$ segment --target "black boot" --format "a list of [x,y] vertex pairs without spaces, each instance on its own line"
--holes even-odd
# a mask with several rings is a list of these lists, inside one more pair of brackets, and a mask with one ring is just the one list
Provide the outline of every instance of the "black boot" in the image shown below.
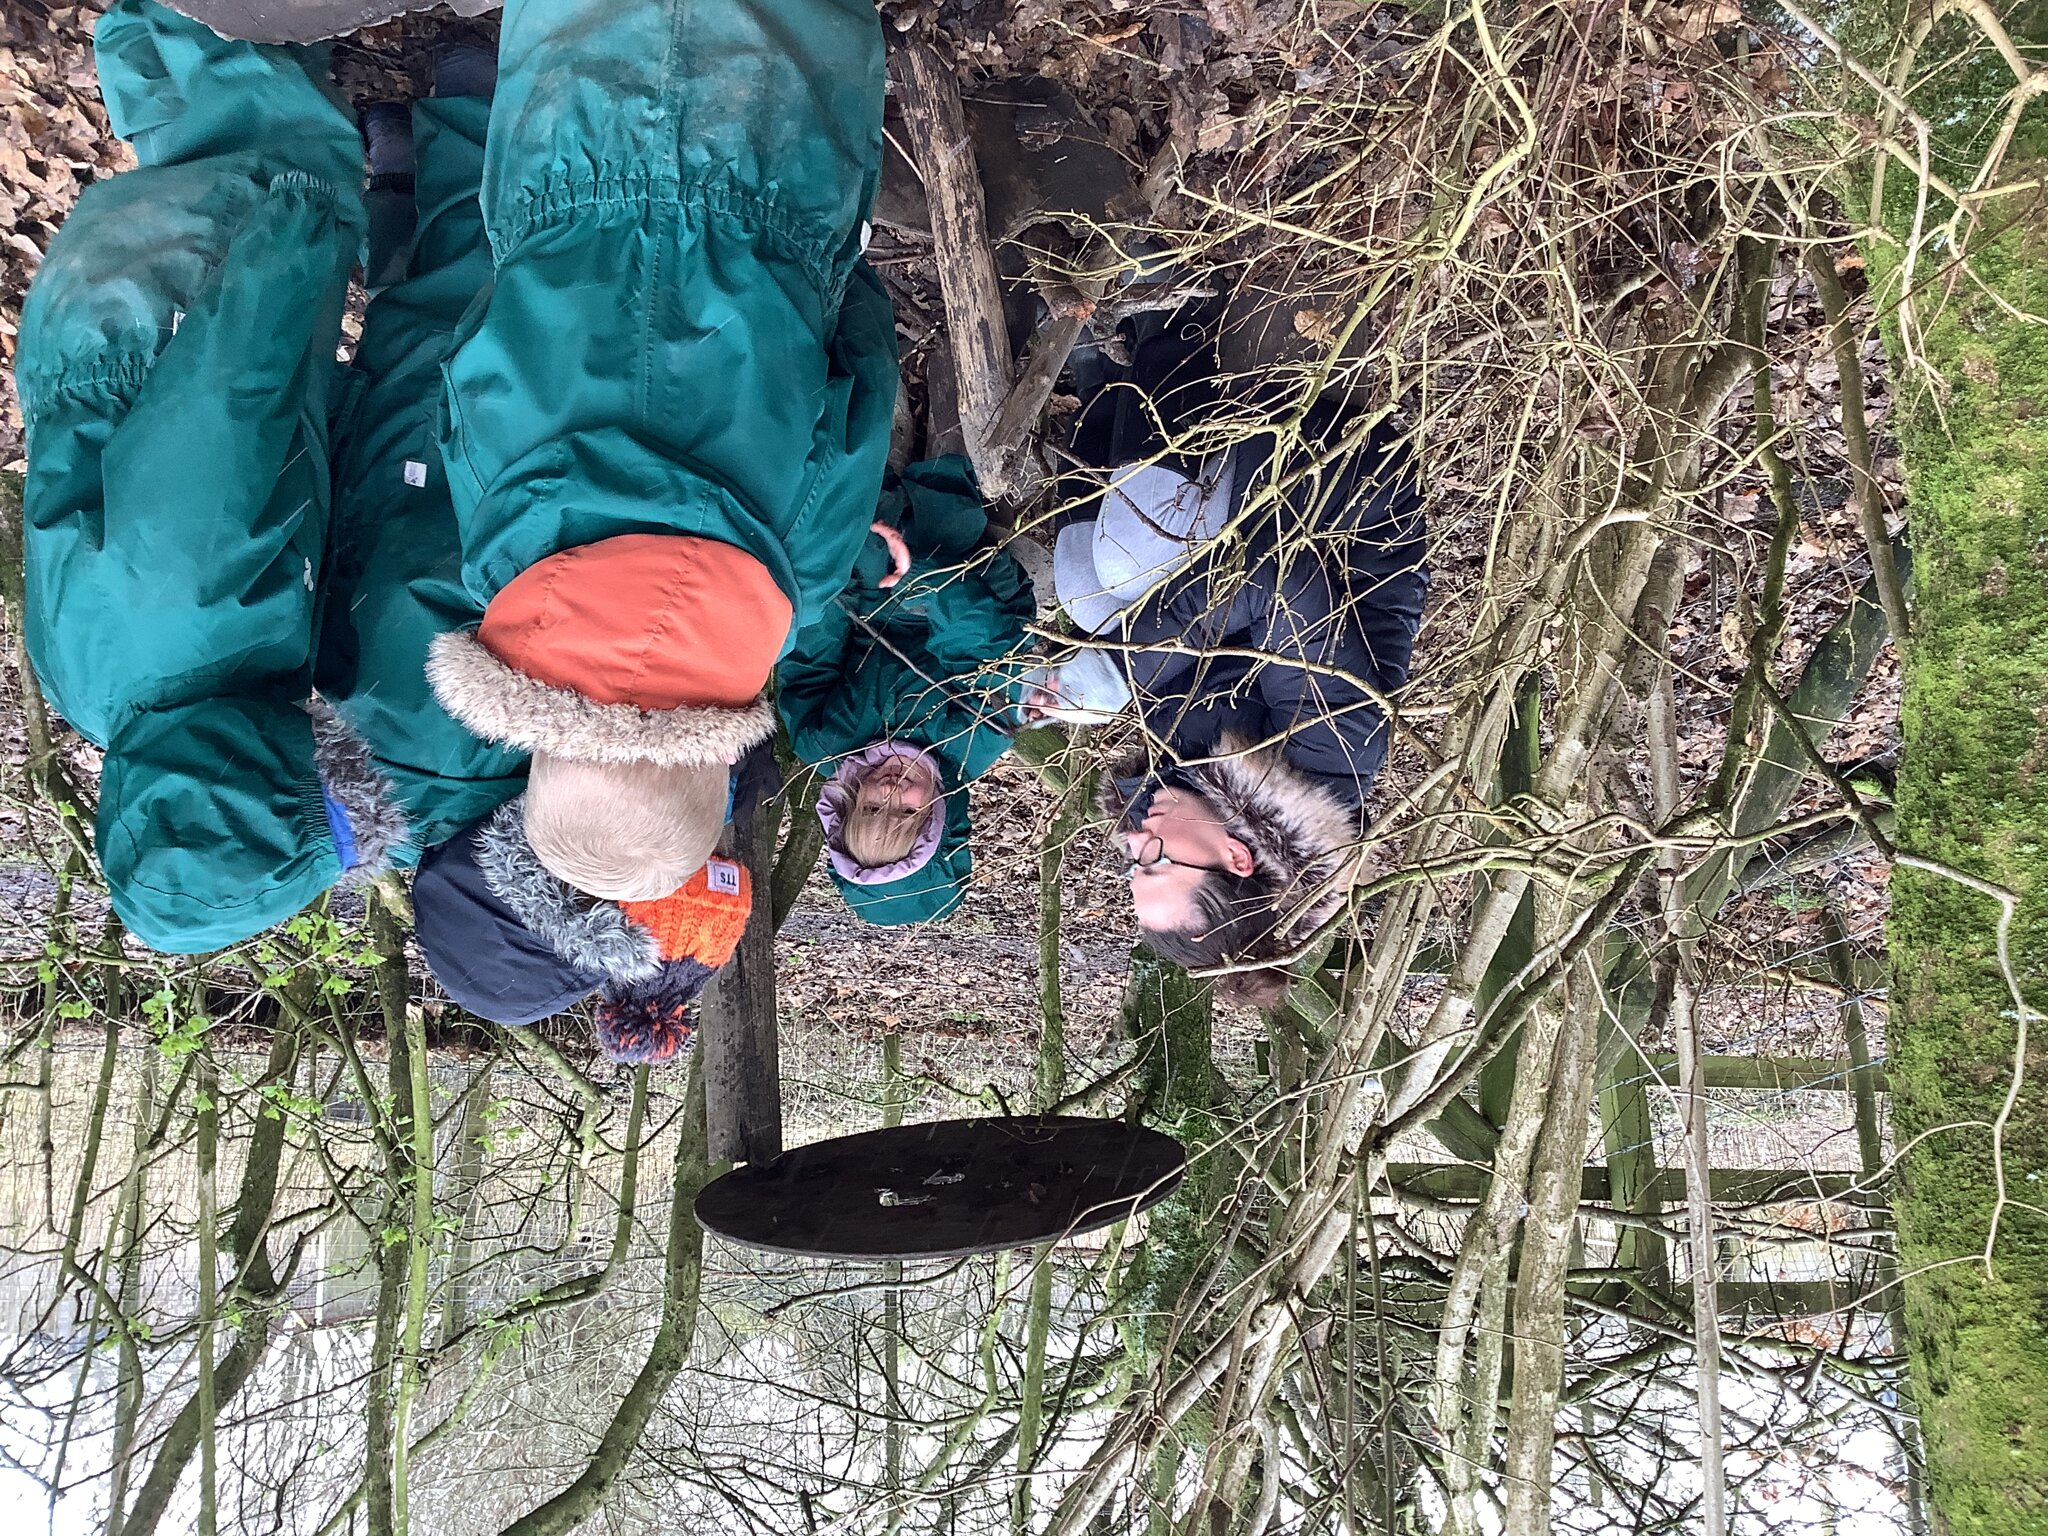
[[472,23],[457,22],[444,25],[433,47],[433,95],[437,97],[477,96],[488,97],[494,93],[498,71],[496,39],[492,31]]
[[411,177],[415,168],[411,109],[407,103],[395,101],[372,101],[361,107],[359,119],[366,146],[369,170],[372,178]]

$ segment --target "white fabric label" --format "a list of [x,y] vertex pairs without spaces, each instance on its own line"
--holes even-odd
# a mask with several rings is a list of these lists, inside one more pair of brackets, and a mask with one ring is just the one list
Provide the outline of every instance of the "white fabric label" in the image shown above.
[[712,858],[706,864],[707,885],[711,892],[729,895],[738,895],[740,891],[740,871],[737,864],[722,859]]
[[427,485],[427,466],[423,461],[406,460],[403,466],[404,483],[409,487],[422,488]]

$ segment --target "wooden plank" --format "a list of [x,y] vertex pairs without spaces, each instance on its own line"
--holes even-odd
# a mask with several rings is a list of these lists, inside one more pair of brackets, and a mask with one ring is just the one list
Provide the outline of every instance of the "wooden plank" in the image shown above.
[[[1813,1200],[1831,1200],[1845,1198],[1862,1176],[1855,1172],[1758,1169],[1714,1169],[1710,1179],[1711,1198],[1718,1204],[1748,1205]],[[1448,1201],[1475,1201],[1483,1197],[1491,1171],[1469,1164],[1389,1164],[1388,1175],[1393,1186],[1425,1197]],[[1650,1211],[1685,1200],[1684,1176],[1681,1170],[1660,1169],[1641,1194]],[[1608,1168],[1589,1167],[1582,1173],[1581,1200],[1612,1205]]]
[[1859,1311],[1883,1311],[1894,1291],[1882,1287],[1882,1282],[1846,1277],[1834,1280],[1772,1281],[1768,1280],[1722,1281],[1717,1288],[1721,1315],[1725,1318],[1756,1317],[1815,1317]]
[[772,848],[780,801],[771,801],[766,813],[742,812],[720,840],[720,851],[748,867],[754,909],[733,959],[705,989],[700,1040],[705,1078],[707,1126],[711,1159],[720,1162],[761,1163],[781,1153],[783,1132],[772,913]]
[[[1716,1287],[1720,1317],[1728,1324],[1748,1319],[1821,1317],[1859,1311],[1884,1311],[1895,1289],[1885,1289],[1882,1281],[1846,1276],[1831,1280],[1721,1280]],[[1692,1306],[1691,1292],[1654,1287],[1656,1302],[1673,1316],[1691,1322]],[[1629,1310],[1640,1312],[1643,1302],[1639,1296],[1628,1301]],[[1590,1288],[1575,1281],[1573,1289],[1576,1294],[1587,1294]]]
[[[1825,1091],[1850,1092],[1854,1084],[1856,1069],[1852,1060],[1839,1058],[1796,1057],[1707,1056],[1703,1062],[1707,1088],[1772,1092]],[[1676,1056],[1667,1052],[1648,1052],[1649,1065],[1664,1084],[1676,1088],[1677,1081]],[[1883,1069],[1870,1065],[1867,1069],[1869,1086],[1873,1092],[1886,1092]],[[1632,1067],[1635,1080],[1647,1081],[1641,1057],[1623,1063],[1624,1068]]]

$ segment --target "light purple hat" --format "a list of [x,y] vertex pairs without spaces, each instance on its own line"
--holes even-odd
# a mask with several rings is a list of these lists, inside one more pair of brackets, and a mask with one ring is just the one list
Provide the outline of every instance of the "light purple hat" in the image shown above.
[[[943,806],[944,778],[936,760],[927,751],[908,742],[892,740],[875,743],[845,758],[820,792],[816,811],[825,830],[828,857],[834,872],[856,885],[879,885],[898,880],[918,871],[932,859],[942,842],[946,819]],[[871,868],[860,865],[840,849],[841,829],[851,808],[855,783],[872,769],[890,759],[911,759],[925,766],[940,789],[916,841],[907,856],[891,864]]]

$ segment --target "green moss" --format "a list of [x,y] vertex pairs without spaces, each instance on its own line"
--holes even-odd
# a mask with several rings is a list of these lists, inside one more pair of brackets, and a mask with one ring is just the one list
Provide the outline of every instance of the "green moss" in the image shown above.
[[[2048,1221],[2024,1202],[2048,1203],[2048,1025],[2034,1024],[2027,1080],[2003,1140],[2009,1202],[1999,1211],[1990,1126],[2004,1107],[2018,1047],[2017,1015],[1996,958],[1996,903],[1940,876],[1900,869],[1893,883],[1890,1077],[1897,1139],[1906,1152],[1896,1202],[1914,1390],[1927,1444],[1930,1494],[1942,1529],[1985,1536],[2048,1532]],[[1922,288],[1925,355],[1947,385],[1942,401],[1908,388],[1899,419],[1907,469],[1915,569],[1914,638],[1906,660],[1899,830],[1902,846],[2011,889],[2021,898],[2010,951],[2030,1007],[2048,1008],[2048,327],[2024,324],[1966,282],[1947,299]],[[2048,312],[2048,197],[2008,198],[1974,256],[1975,275],[2018,310]],[[1944,97],[1959,163],[2001,105],[1996,76],[1973,66]],[[2001,180],[2018,180],[2048,164],[2048,127],[2031,123]],[[1897,265],[1878,247],[1871,268],[1881,294],[1896,291]],[[1893,188],[1883,220],[1903,235],[1906,188]],[[1990,1267],[1973,1260],[1989,1243],[1994,1213],[2000,1224]]]

